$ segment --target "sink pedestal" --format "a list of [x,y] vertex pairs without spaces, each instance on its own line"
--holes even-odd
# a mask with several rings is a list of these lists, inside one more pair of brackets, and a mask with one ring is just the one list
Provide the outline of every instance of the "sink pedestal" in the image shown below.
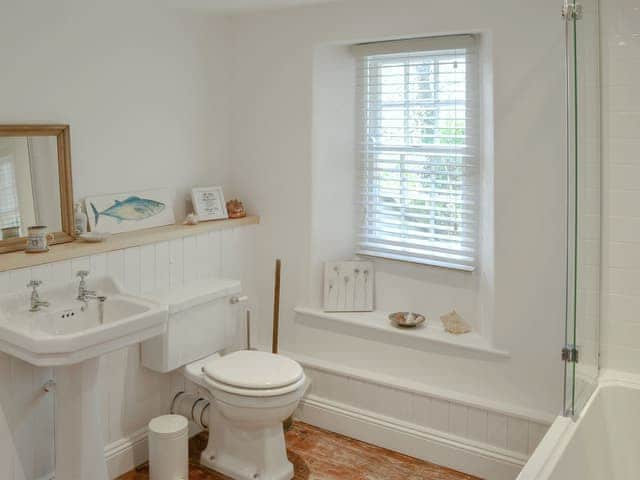
[[100,357],[95,357],[78,364],[56,367],[54,371],[56,384],[55,419],[55,442],[56,480],[108,480],[104,449],[102,423],[98,380]]

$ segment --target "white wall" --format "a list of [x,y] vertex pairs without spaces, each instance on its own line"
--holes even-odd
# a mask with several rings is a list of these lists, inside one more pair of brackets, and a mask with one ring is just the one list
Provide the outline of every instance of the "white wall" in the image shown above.
[[[92,276],[111,274],[132,294],[145,294],[157,289],[174,288],[201,278],[214,277],[242,279],[244,292],[253,297],[251,278],[253,243],[257,227],[249,226],[203,234],[169,242],[164,242],[34,267],[0,273],[0,293],[22,291],[30,278],[44,281],[44,286],[56,282],[76,281],[75,274],[78,270],[89,270]],[[114,478],[146,461],[146,448],[131,449],[143,440],[147,424],[153,417],[167,412],[172,398],[172,374],[157,374],[140,365],[139,345],[104,355],[100,369],[101,376],[103,437],[107,453],[110,457],[110,472]],[[53,395],[43,393],[42,386],[54,375],[51,369],[33,367],[22,361],[0,353],[0,477],[4,480],[35,480],[53,471]],[[243,316],[239,314],[237,345],[242,346],[245,338]]]
[[640,246],[640,156],[640,96],[637,89],[640,78],[640,13],[637,2],[630,0],[602,0],[601,5],[601,37],[603,104],[603,274],[602,302],[603,306],[601,349],[603,367],[640,373]]
[[[261,340],[269,343],[273,259],[280,256],[284,260],[281,341],[284,349],[341,365],[419,382],[428,387],[468,394],[541,413],[557,413],[561,406],[561,364],[559,360],[563,324],[564,142],[562,72],[563,37],[558,1],[516,2],[504,0],[451,2],[406,0],[394,1],[356,1],[232,18],[234,107],[232,113],[233,188],[244,195],[249,207],[262,215],[256,271],[260,292]],[[490,299],[491,330],[488,334],[495,346],[512,352],[508,360],[468,358],[454,353],[411,350],[311,328],[295,323],[293,308],[318,295],[309,288],[314,278],[312,244],[317,241],[312,199],[315,114],[313,110],[314,55],[321,47],[390,38],[444,34],[459,32],[482,32],[490,46],[494,97],[487,100],[493,107],[494,129],[488,135],[493,141],[494,189],[487,194],[496,208],[484,213],[494,219],[495,257],[485,296]],[[411,282],[414,293],[408,300],[399,295],[385,302],[402,310],[408,301],[420,302],[443,291],[442,284],[460,286],[455,274],[423,267],[405,267],[394,265],[384,274]],[[389,293],[377,290],[378,298]],[[346,166],[354,159],[344,157]]]
[[224,18],[166,9],[151,0],[81,1],[0,0],[0,63],[3,72],[0,81],[0,123],[65,123],[71,125],[73,176],[76,197],[170,186],[178,189],[177,218],[184,217],[184,198],[191,186],[210,183],[226,185],[228,180],[228,123],[227,119],[228,41],[227,23]]
[[[74,192],[77,200],[88,195],[170,186],[179,190],[175,208],[178,220],[184,216],[186,192],[194,185],[229,184],[229,126],[228,117],[229,35],[226,18],[185,11],[168,10],[152,0],[125,1],[61,0],[53,2],[34,0],[0,0],[0,123],[70,123]],[[32,479],[51,470],[52,455],[51,400],[39,393],[50,372],[1,355],[0,360],[0,479]],[[121,451],[154,414],[167,411],[168,380],[138,367],[137,347],[110,354],[103,361],[105,438],[115,452]],[[146,289],[156,281],[166,281],[173,245],[162,244],[23,271],[15,271],[0,277],[0,293],[10,288],[22,288],[32,276],[47,281],[70,278],[75,269],[90,265],[94,271],[105,269],[123,278],[134,289]],[[184,240],[185,252],[190,253],[202,240],[193,238]],[[124,466],[130,469],[144,458],[125,458]],[[234,247],[226,244],[225,259],[229,259]],[[199,258],[190,265],[208,265]],[[182,252],[182,243],[174,247]]]

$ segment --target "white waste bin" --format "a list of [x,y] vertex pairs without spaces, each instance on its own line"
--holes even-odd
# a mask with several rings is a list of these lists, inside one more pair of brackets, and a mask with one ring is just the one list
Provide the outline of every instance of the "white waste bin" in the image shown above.
[[178,415],[164,415],[151,420],[148,426],[149,432],[149,467],[151,480],[188,480],[188,422],[185,417]]

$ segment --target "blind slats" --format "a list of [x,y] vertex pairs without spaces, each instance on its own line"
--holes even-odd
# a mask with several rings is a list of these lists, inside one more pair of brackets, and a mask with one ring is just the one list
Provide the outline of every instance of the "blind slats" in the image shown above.
[[475,149],[479,138],[476,125],[478,110],[476,70],[478,61],[474,36],[464,35],[360,45],[354,47],[358,62],[356,87],[359,93],[360,131],[359,205],[362,217],[358,238],[359,254],[377,256],[472,271],[475,265],[477,229],[477,179],[478,161]]
[[401,227],[410,229],[414,227],[420,229],[431,229],[434,231],[473,231],[475,223],[472,218],[467,221],[463,220],[456,222],[449,222],[447,218],[435,216],[432,222],[414,222],[405,219],[396,221],[394,223],[393,219],[383,220],[378,220],[373,224],[370,225],[366,224],[361,228],[373,228],[377,226],[386,227],[397,228]]
[[[369,228],[363,227],[361,233],[361,238],[369,238],[370,234],[373,232],[377,233],[380,238],[402,239],[402,240],[406,239],[422,241],[438,241],[445,242],[450,241],[452,232],[440,233],[426,233],[414,230],[391,229],[383,228]],[[469,235],[465,235],[461,232],[453,232],[459,236],[461,240],[458,244],[469,248],[473,248],[473,236]]]
[[361,247],[366,250],[376,250],[382,252],[393,252],[397,254],[402,253],[415,257],[421,257],[427,259],[432,258],[444,261],[447,259],[460,263],[473,262],[473,257],[463,252],[459,252],[445,248],[439,248],[433,247],[428,250],[416,244],[402,244],[390,242],[380,242],[371,241],[367,242],[362,242]]
[[440,207],[431,205],[423,207],[411,206],[400,206],[393,204],[379,202],[370,202],[364,201],[359,204],[371,212],[372,216],[366,220],[374,222],[376,217],[385,216],[398,216],[402,217],[407,216],[431,220],[432,216],[438,214],[449,217],[452,224],[457,224],[458,218],[462,215],[473,215],[474,209],[465,208],[457,205],[455,217],[450,214],[452,209],[449,205]]

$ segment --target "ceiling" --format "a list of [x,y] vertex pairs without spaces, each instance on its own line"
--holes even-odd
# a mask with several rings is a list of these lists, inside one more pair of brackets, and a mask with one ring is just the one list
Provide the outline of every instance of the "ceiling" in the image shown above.
[[323,3],[330,3],[337,0],[168,0],[168,3],[175,8],[198,9],[203,9],[220,12],[231,13],[236,13],[261,11]]

